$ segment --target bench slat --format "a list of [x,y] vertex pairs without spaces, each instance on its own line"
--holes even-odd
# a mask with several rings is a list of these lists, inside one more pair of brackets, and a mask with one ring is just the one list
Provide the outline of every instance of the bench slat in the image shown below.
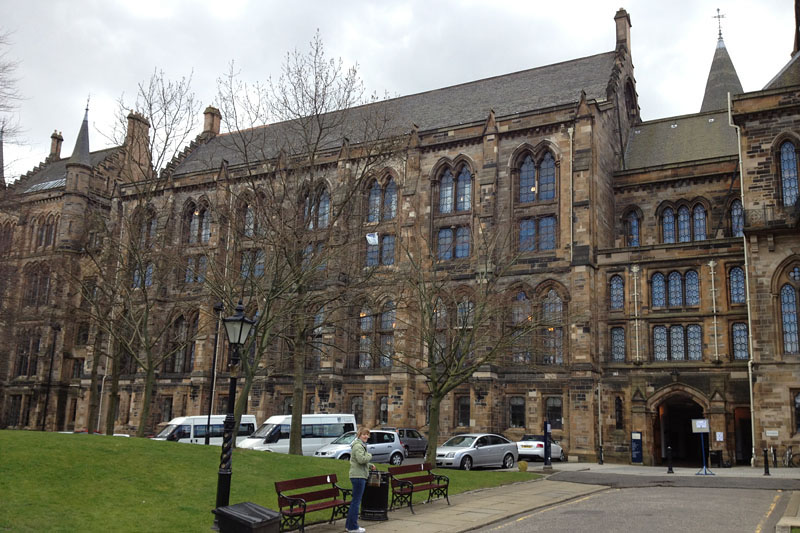
[[337,483],[337,478],[336,474],[329,474],[327,475],[315,476],[275,482],[276,491],[283,492],[316,486],[320,485]]

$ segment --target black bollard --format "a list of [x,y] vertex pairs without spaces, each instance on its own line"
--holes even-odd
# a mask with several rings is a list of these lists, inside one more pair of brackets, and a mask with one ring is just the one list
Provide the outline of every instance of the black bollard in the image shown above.
[[672,450],[671,446],[667,446],[667,461],[668,467],[667,474],[674,474],[672,462]]
[[599,465],[603,465],[604,464],[603,457],[603,446],[601,445],[599,446],[598,463]]
[[773,464],[773,468],[777,468],[778,466],[777,452],[777,448],[773,447],[772,450]]
[[763,448],[764,468],[764,476],[770,476],[769,467],[768,451],[767,448]]

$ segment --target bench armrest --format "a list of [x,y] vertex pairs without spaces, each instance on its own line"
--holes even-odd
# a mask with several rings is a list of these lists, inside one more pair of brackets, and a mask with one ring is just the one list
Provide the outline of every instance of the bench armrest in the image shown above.
[[350,497],[351,497],[352,491],[352,489],[347,489],[342,487],[335,483],[332,485],[342,492],[343,500],[347,501],[349,496]]
[[394,478],[400,486],[401,488],[404,487],[408,487],[412,489],[413,489],[413,483],[409,481],[402,479]]
[[445,484],[449,485],[449,477],[445,476],[446,475],[433,474],[434,478],[437,482],[442,482],[442,480]]
[[[280,503],[281,498],[282,498],[289,502],[289,511],[291,512],[297,507],[301,507],[305,513],[307,505],[306,501],[304,499],[283,495],[282,493],[278,493]],[[282,508],[284,507],[279,505],[280,507]]]

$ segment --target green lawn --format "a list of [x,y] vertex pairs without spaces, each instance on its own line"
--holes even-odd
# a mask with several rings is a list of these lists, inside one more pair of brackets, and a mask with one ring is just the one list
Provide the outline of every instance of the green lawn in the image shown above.
[[[0,434],[0,531],[207,531],[213,521],[220,448],[141,439],[80,434],[65,434],[2,430]],[[234,454],[230,504],[249,501],[277,511],[274,481],[336,472],[343,486],[349,488],[348,462],[237,449]],[[533,479],[536,474],[513,472],[439,470],[451,479],[450,494]],[[425,500],[425,494],[417,494],[415,500]]]

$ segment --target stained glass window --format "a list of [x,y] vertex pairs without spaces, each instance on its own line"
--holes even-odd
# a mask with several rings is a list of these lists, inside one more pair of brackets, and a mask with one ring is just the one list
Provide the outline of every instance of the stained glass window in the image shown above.
[[669,327],[670,339],[670,358],[673,360],[685,360],[684,330],[683,326],[677,325]]
[[688,326],[687,327],[688,353],[689,359],[696,361],[702,360],[702,329],[700,325],[693,324]]
[[731,228],[732,236],[737,237],[743,237],[744,219],[744,214],[741,201],[737,199],[732,202],[730,210]]
[[663,274],[659,273],[655,273],[652,278],[651,297],[653,307],[666,307],[666,302],[665,279]]
[[653,336],[654,358],[657,361],[667,361],[667,331],[665,326],[655,326],[653,329]]
[[620,327],[615,327],[611,329],[611,345],[612,361],[619,362],[624,362],[625,358],[625,335],[624,328]]
[[685,275],[686,305],[689,306],[700,306],[700,296],[699,277],[697,272],[693,270],[688,270]]
[[683,206],[678,209],[678,242],[689,242],[692,240],[691,233],[691,218],[689,209],[685,206]]
[[668,281],[668,287],[669,307],[680,307],[683,305],[682,290],[682,278],[680,273],[674,271],[669,274]]
[[746,360],[749,358],[748,353],[748,338],[747,323],[734,323],[732,328],[733,342],[733,355],[735,360]]
[[782,287],[780,294],[781,300],[781,310],[783,330],[783,344],[784,352],[793,354],[799,352],[798,341],[798,326],[797,303],[797,292],[795,288],[788,284]]
[[781,174],[783,201],[784,206],[791,206],[795,205],[798,195],[798,182],[797,159],[795,146],[790,142],[786,141],[781,146]]
[[730,270],[729,284],[730,292],[730,300],[732,304],[741,304],[745,303],[745,276],[742,268],[738,267],[735,267]]
[[624,286],[622,276],[616,275],[610,279],[610,308],[617,310],[622,309],[624,304]]
[[694,240],[697,241],[706,239],[706,212],[704,207],[698,204],[694,208],[692,213],[693,219]]
[[672,208],[668,208],[663,211],[662,221],[663,243],[675,243],[675,221],[674,212]]

